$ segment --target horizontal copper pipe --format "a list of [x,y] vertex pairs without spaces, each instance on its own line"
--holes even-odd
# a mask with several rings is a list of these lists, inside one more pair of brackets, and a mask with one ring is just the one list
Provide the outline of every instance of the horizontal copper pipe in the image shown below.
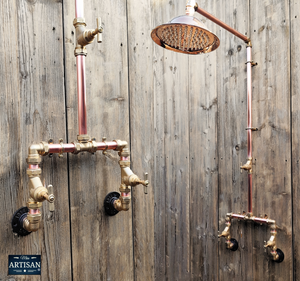
[[75,148],[75,146],[72,142],[71,144],[49,144],[49,153],[60,153],[62,152],[62,148],[63,148],[63,152],[67,153],[68,152],[74,152]]
[[98,143],[97,141],[97,150],[106,150],[104,149],[111,150],[115,150],[117,147],[117,143],[114,141],[110,142],[100,142]]
[[233,214],[231,214],[230,217],[234,219],[239,219],[244,220],[253,221],[257,223],[261,223],[270,224],[275,223],[275,221],[267,218],[261,218],[253,216],[248,217],[247,215]]
[[196,7],[196,12],[204,16],[218,25],[222,27],[233,34],[241,39],[245,42],[247,43],[251,40],[248,37],[242,34],[228,25],[223,22],[214,16],[210,14],[204,10],[198,7]]
[[[71,153],[75,151],[75,146],[72,142],[71,144],[49,144],[49,152],[50,154],[57,153]],[[117,143],[114,141],[110,141],[112,142],[97,142],[97,150],[115,150],[117,147]]]

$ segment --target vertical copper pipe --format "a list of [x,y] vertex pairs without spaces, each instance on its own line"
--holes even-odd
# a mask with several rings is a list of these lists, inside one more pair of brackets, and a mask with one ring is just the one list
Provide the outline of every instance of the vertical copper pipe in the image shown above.
[[[77,73],[77,82],[78,104],[78,119],[79,135],[87,134],[87,130],[86,109],[86,91],[85,70],[85,56],[83,55],[78,55],[77,57],[76,55]],[[84,16],[84,0],[75,0],[75,17],[78,18],[83,18]]]
[[75,0],[75,17],[82,18],[84,17],[84,8],[83,1],[85,0]]
[[247,43],[251,40],[248,37],[242,34],[228,25],[217,18],[209,13],[202,9],[197,6],[195,11],[204,16],[215,23],[233,34],[241,39],[245,42]]
[[[248,44],[247,49],[247,128],[248,126],[247,135],[247,147],[248,159],[252,159],[252,105],[252,53],[251,55],[252,48],[251,44]],[[251,172],[248,176],[248,212],[252,214],[252,170]]]
[[83,55],[78,55],[77,57],[76,55],[77,69],[77,83],[78,103],[78,119],[79,135],[82,135],[87,134],[87,126],[86,105],[86,91],[85,70],[85,56]]

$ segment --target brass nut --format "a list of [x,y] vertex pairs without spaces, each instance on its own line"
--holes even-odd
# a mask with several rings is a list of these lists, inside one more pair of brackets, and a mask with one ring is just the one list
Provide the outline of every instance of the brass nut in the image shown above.
[[74,51],[74,54],[75,56],[82,55],[86,56],[87,55],[87,51],[86,48],[79,45],[77,46],[76,47]]
[[118,155],[119,153],[119,156],[125,157],[129,157],[130,156],[130,152],[128,148],[126,148],[122,149],[121,151],[119,151]]
[[41,158],[39,154],[29,154],[27,159],[26,160],[27,164],[36,165],[37,165],[41,162]]
[[90,151],[92,153],[98,152],[97,151],[97,145],[96,141],[90,141],[91,146]]
[[119,164],[121,168],[129,167],[130,165],[130,161],[126,160],[128,161],[121,161],[120,159]]
[[39,168],[37,169],[27,169],[27,171],[26,171],[28,176],[31,177],[36,177],[40,175],[41,173],[41,169]]
[[73,150],[73,154],[78,154],[81,150],[81,146],[79,142],[73,142],[73,143],[75,147],[74,152]]
[[44,156],[48,155],[49,151],[49,144],[46,142],[41,142],[43,146],[43,150],[39,153],[43,156]]
[[77,140],[80,142],[85,143],[89,141],[91,140],[89,139],[91,139],[89,135],[85,134],[83,135],[77,135]]
[[73,21],[73,24],[76,28],[77,25],[82,25],[86,26],[85,19],[86,18],[82,18],[78,17],[79,18],[75,18]]
[[119,190],[119,191],[123,193],[127,193],[131,192],[131,187],[129,186],[124,185],[126,184],[121,184]]
[[117,146],[115,150],[118,151],[120,151],[128,145],[129,144],[125,141],[118,140],[114,140],[117,144]]
[[27,202],[27,204],[26,204],[29,209],[37,209],[42,207],[42,202],[30,201],[31,202]]
[[37,213],[39,214],[28,214],[27,216],[27,220],[28,218],[29,223],[36,223],[40,221],[41,217],[41,213]]

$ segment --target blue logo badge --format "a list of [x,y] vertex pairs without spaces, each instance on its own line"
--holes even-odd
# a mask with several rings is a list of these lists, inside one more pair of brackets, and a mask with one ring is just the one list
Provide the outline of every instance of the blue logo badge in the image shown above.
[[41,255],[9,255],[8,264],[9,271],[8,275],[41,275]]

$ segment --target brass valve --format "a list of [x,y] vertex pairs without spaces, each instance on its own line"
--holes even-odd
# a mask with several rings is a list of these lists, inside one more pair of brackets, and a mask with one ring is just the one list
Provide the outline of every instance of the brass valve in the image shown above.
[[252,158],[248,158],[246,164],[245,164],[241,166],[240,165],[241,172],[242,174],[242,170],[247,170],[249,174],[252,174]]

